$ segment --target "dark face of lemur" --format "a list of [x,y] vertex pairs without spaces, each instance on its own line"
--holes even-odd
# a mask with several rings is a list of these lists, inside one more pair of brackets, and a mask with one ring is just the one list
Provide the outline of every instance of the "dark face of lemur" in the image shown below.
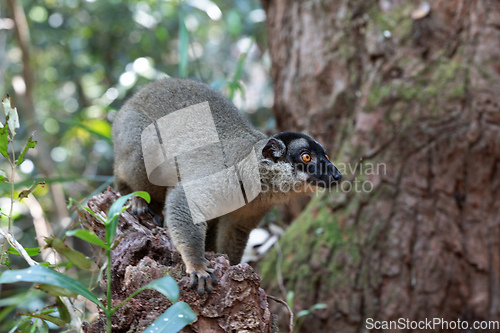
[[271,159],[275,162],[284,161],[293,165],[297,177],[302,179],[310,184],[324,188],[329,188],[340,183],[342,176],[340,172],[330,161],[327,153],[323,146],[313,139],[306,135],[300,133],[288,132],[282,132],[271,137],[263,150],[264,157]]

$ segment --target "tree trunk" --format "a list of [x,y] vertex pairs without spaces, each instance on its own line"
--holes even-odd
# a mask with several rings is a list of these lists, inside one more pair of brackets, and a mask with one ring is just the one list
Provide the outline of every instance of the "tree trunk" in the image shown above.
[[[470,329],[476,320],[500,320],[500,106],[500,4],[495,1],[423,0],[419,2],[396,0],[365,1],[263,0],[267,18],[275,95],[274,111],[281,130],[308,132],[326,146],[334,162],[342,169],[346,180],[337,192],[316,197],[287,232],[281,242],[282,254],[270,253],[262,267],[262,273],[268,292],[277,288],[275,262],[284,257],[281,268],[286,288],[295,292],[295,311],[306,309],[317,303],[327,303],[328,309],[315,311],[307,317],[303,326],[309,332],[367,332],[367,318],[378,320],[420,320],[440,318],[450,321],[464,320]],[[445,326],[437,326],[438,331],[446,331]]]

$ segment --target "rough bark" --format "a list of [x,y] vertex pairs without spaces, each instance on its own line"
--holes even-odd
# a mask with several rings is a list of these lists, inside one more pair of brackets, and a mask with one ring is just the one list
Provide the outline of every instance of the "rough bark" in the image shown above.
[[[152,281],[168,274],[175,278],[180,288],[180,300],[188,303],[197,315],[195,322],[185,328],[180,332],[272,332],[272,319],[268,306],[266,293],[260,287],[261,279],[248,264],[230,265],[225,255],[207,253],[207,259],[211,261],[219,282],[212,293],[199,296],[195,290],[189,286],[189,280],[180,256],[170,239],[168,229],[156,226],[151,217],[140,218],[127,211],[122,214],[115,239],[121,239],[118,245],[112,252],[112,299],[114,305],[118,304],[134,291]],[[112,316],[113,332],[141,332],[171,305],[170,301],[157,291],[145,290],[126,303]],[[107,192],[89,199],[88,206],[97,215],[104,216],[118,195],[109,188]],[[82,223],[85,228],[93,229],[100,238],[104,239],[104,225],[87,212],[82,212]],[[85,331],[89,333],[105,332],[106,318],[100,310],[99,318],[86,327]],[[95,258],[99,266],[103,265],[104,254],[99,248],[93,247]],[[101,289],[106,290],[106,275],[100,281]],[[105,299],[101,300],[105,305]]]
[[[306,309],[317,303],[325,303],[329,308],[309,314],[303,326],[309,332],[365,332],[365,319],[383,320],[441,318],[448,320],[500,320],[500,105],[500,5],[494,1],[439,0],[418,2],[398,0],[363,1],[263,0],[267,15],[273,80],[275,85],[275,113],[281,130],[306,131],[324,143],[336,163],[349,163],[344,172],[348,181],[369,181],[373,189],[349,190],[318,196],[288,230],[281,244],[283,261],[281,268],[286,288],[296,292],[295,311]],[[276,252],[268,257],[261,270],[268,293],[277,292],[275,264],[279,257]],[[369,167],[382,163],[378,170]]]

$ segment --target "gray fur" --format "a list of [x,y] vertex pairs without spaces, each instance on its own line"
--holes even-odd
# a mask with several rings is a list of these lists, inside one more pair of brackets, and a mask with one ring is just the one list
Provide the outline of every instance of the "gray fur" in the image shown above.
[[[239,263],[249,235],[250,231],[256,227],[267,212],[276,204],[285,202],[295,195],[312,193],[317,187],[307,187],[307,180],[294,170],[293,166],[283,158],[287,147],[279,140],[279,148],[266,158],[262,153],[263,149],[270,141],[265,135],[255,129],[243,118],[234,105],[216,91],[201,83],[183,79],[167,79],[152,83],[140,91],[124,104],[113,123],[113,138],[115,154],[114,171],[117,190],[123,195],[133,191],[142,190],[150,193],[152,200],[151,206],[158,216],[163,214],[175,245],[183,257],[187,272],[192,275],[192,284],[198,284],[198,292],[210,291],[216,282],[213,272],[204,256],[204,251],[208,250],[226,253],[229,257],[231,264]],[[224,149],[224,164],[233,165],[248,155],[250,149],[254,149],[257,155],[261,177],[262,192],[250,203],[228,214],[203,223],[193,223],[181,182],[178,186],[168,188],[151,184],[146,173],[141,146],[141,132],[155,120],[183,108],[208,101],[220,141]],[[146,211],[145,203],[137,199],[133,204],[135,210],[142,214]]]

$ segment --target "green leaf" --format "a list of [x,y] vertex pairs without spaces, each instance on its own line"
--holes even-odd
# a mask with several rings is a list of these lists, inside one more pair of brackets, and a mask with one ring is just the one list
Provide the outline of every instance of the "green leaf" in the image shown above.
[[36,265],[22,270],[6,271],[0,275],[0,283],[31,282],[42,284],[48,284],[61,287],[66,288],[79,294],[101,307],[104,308],[103,304],[99,300],[96,296],[79,282],[71,278],[46,267],[40,265]]
[[229,92],[228,99],[233,100],[235,94],[238,90],[241,94],[243,99],[245,99],[244,94],[244,90],[240,83],[238,82],[229,82],[228,84]]
[[100,119],[76,120],[69,119],[69,120],[58,119],[59,122],[68,125],[68,127],[73,127],[73,131],[82,130],[89,133],[89,134],[93,134],[97,136],[102,139],[111,143],[112,142],[111,137],[111,127],[110,123],[104,120]]
[[3,308],[12,305],[16,305],[16,306],[22,303],[24,303],[28,304],[32,302],[35,302],[40,299],[46,296],[42,291],[36,290],[34,290],[36,289],[24,292],[15,294],[14,295],[9,297],[2,295],[2,298],[0,300],[0,308]]
[[29,315],[32,317],[42,319],[51,322],[61,328],[62,328],[70,321],[66,321],[56,317],[43,313],[34,313]]
[[298,319],[304,316],[308,316],[306,315],[310,314],[311,311],[309,310],[302,310],[300,311],[299,311],[295,317],[295,319]]
[[71,317],[69,312],[66,306],[59,297],[56,297],[56,304],[59,314],[60,318],[67,323],[68,323],[71,321]]
[[76,298],[79,295],[75,293],[75,292],[68,289],[56,286],[54,286],[46,284],[42,284],[35,287],[35,288],[45,292],[53,296],[59,297],[59,296]]
[[2,169],[0,169],[0,183],[2,183],[9,180],[8,179],[6,172]]
[[[36,247],[38,248],[25,248],[25,249],[30,257],[32,257],[38,255],[40,252],[40,247]],[[18,251],[14,248],[13,247],[9,247],[6,252],[10,254],[16,255],[20,255]]]
[[227,25],[227,29],[229,33],[233,36],[237,36],[241,35],[242,25],[242,19],[241,15],[238,11],[233,9],[233,10],[228,11],[226,15],[225,14]]
[[18,322],[9,332],[9,333],[18,332],[18,330],[22,332],[32,332],[30,331],[32,330],[28,331],[28,330],[31,325],[32,327],[32,323],[30,318],[24,318]]
[[16,324],[9,332],[10,333],[19,332],[29,332],[28,329],[28,327],[32,325],[31,320],[30,318],[23,318],[22,320],[18,320]]
[[32,141],[33,135],[31,135],[26,143],[24,148],[16,162],[16,165],[19,165],[24,162],[24,157],[29,148],[34,148],[37,143],[37,141]]
[[166,276],[151,282],[144,287],[145,289],[147,288],[156,290],[160,292],[164,295],[169,298],[169,300],[173,303],[177,302],[179,297],[179,288],[174,278],[168,275]]
[[66,236],[74,236],[79,238],[89,243],[105,248],[107,248],[106,244],[94,233],[88,230],[82,229],[75,229],[66,232]]
[[314,305],[309,309],[311,312],[319,309],[326,309],[327,307],[327,305],[322,303],[319,303]]
[[3,323],[9,314],[10,314],[16,310],[18,304],[14,304],[16,305],[11,305],[6,307],[2,307],[0,311],[0,322]]
[[2,103],[3,105],[8,127],[12,136],[12,138],[16,134],[15,130],[20,127],[18,113],[16,107],[12,108],[10,98],[7,94],[7,96],[3,98]]
[[38,186],[41,185],[42,187],[45,185],[45,181],[40,182],[36,182],[36,181],[26,190],[24,190],[20,192],[17,199],[20,201],[25,198],[29,196],[28,195],[35,191]]
[[4,256],[1,262],[0,263],[1,265],[5,265],[6,266],[10,269],[12,269],[11,264],[10,266],[10,261],[9,261],[7,256]]
[[111,126],[109,122],[105,120],[99,119],[92,119],[79,122],[75,122],[75,125],[83,128],[93,134],[99,136],[99,138],[104,139],[109,142],[112,142],[111,137]]
[[296,314],[295,319],[299,319],[300,318],[308,315],[314,311],[319,309],[323,309],[327,308],[327,305],[325,304],[319,303],[310,307],[309,309],[300,311]]
[[118,223],[119,217],[123,211],[124,211],[129,207],[124,207],[127,200],[133,196],[137,196],[142,198],[149,203],[150,201],[150,196],[147,192],[141,191],[137,191],[121,197],[116,200],[108,210],[106,225],[106,244],[111,245],[115,236]]
[[[47,324],[44,320],[39,319],[37,320],[36,321],[36,327],[38,328],[38,332],[41,333],[49,333],[49,328]],[[35,315],[33,315],[33,317],[38,317]]]
[[84,254],[69,247],[61,240],[54,237],[56,236],[52,236],[45,239],[48,247],[55,249],[58,253],[66,257],[70,262],[78,267],[83,269],[90,270],[92,261],[84,255]]
[[240,91],[243,96],[243,100],[244,98],[244,92],[243,88],[239,82],[241,78],[243,71],[245,61],[255,41],[253,37],[250,43],[246,52],[241,55],[237,64],[236,70],[232,80],[229,83],[229,94],[228,99],[232,100],[236,91]]
[[11,329],[9,333],[13,332],[38,333],[48,333],[49,331],[48,325],[46,324],[44,320],[37,318],[39,314],[21,313],[21,315],[26,317],[20,322],[19,327],[18,325],[19,330]]
[[106,220],[92,211],[91,209],[87,207],[83,207],[80,203],[72,198],[69,198],[69,202],[67,206],[68,211],[74,204],[76,206],[76,210],[84,210],[92,216],[98,220],[104,225],[106,224]]
[[7,158],[9,157],[8,150],[8,146],[9,142],[8,138],[9,138],[8,130],[7,126],[5,126],[1,129],[0,130],[0,152],[3,156]]
[[88,212],[91,215],[97,219],[102,222],[103,225],[106,225],[106,220],[105,220],[99,215],[98,215],[91,210],[90,208],[86,207],[84,207],[84,210]]
[[75,205],[79,208],[83,208],[78,201],[74,200],[71,196],[69,199],[68,205],[67,203],[66,209],[70,209]]
[[191,324],[196,318],[196,315],[186,302],[177,302],[170,307],[161,315],[148,327],[144,331],[144,333],[174,333],[178,332],[187,325]]
[[293,309],[294,301],[294,292],[290,290],[290,291],[287,292],[287,296],[286,301],[290,308]]

